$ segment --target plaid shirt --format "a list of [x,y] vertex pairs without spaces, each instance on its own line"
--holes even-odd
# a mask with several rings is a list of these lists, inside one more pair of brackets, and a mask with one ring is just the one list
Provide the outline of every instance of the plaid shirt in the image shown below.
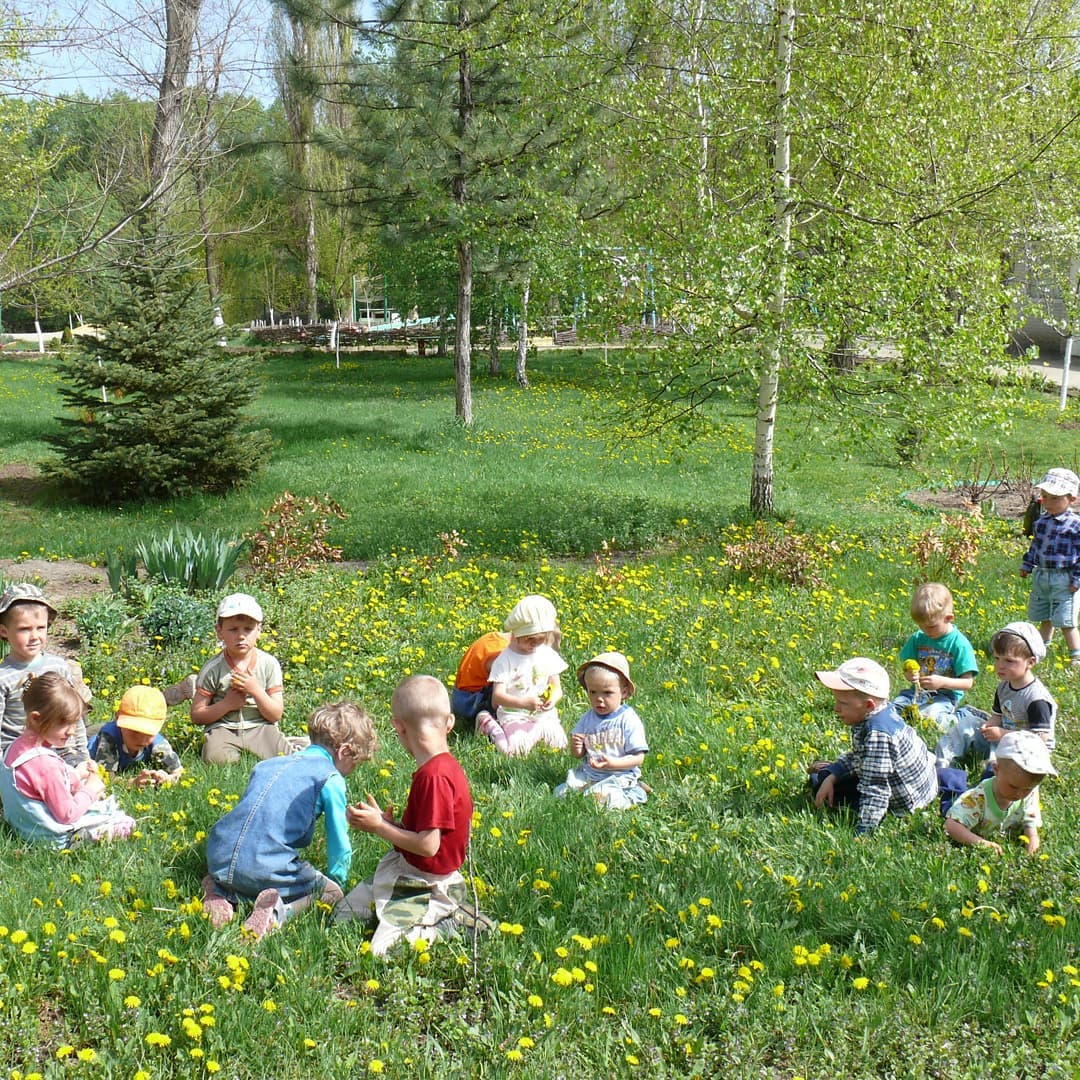
[[915,731],[902,720],[892,704],[887,704],[851,729],[852,750],[829,767],[837,782],[853,774],[858,778],[858,816],[855,834],[865,834],[878,826],[887,812],[905,814],[928,805],[939,793],[934,761],[925,744]]
[[1069,571],[1070,583],[1080,589],[1080,515],[1070,509],[1056,516],[1043,513],[1034,523],[1032,544],[1022,561],[1022,568],[1029,573],[1037,568]]

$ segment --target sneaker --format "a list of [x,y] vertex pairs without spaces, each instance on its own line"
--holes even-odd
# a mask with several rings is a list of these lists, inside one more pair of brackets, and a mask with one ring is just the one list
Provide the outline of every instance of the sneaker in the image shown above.
[[183,701],[192,699],[196,688],[196,676],[192,674],[163,689],[163,695],[168,706],[173,706]]
[[253,910],[243,925],[243,931],[258,940],[284,923],[284,906],[276,889],[267,889],[260,892],[256,898]]
[[203,893],[202,904],[203,910],[207,915],[214,929],[220,929],[233,919],[235,910],[232,904],[226,899],[218,894],[212,876],[206,875],[202,882]]
[[502,754],[509,754],[510,750],[508,739],[502,726],[491,713],[482,709],[476,716],[476,730],[487,737]]

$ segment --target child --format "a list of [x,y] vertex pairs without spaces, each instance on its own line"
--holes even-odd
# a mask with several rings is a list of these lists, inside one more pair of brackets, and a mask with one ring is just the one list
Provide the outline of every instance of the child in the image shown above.
[[1046,654],[1045,644],[1039,631],[1029,622],[1012,622],[995,634],[990,643],[995,673],[999,681],[990,715],[970,709],[961,710],[955,723],[937,745],[935,755],[939,766],[946,767],[973,749],[980,758],[992,757],[997,743],[1008,730],[1030,730],[1041,736],[1050,751],[1054,749],[1057,703],[1043,684],[1034,674],[1033,668]]
[[108,772],[115,774],[139,769],[132,782],[137,787],[175,782],[183,772],[180,759],[167,740],[160,732],[167,715],[166,699],[161,691],[149,686],[134,685],[124,693],[113,721],[105,723],[92,737],[89,744],[90,756]]
[[809,768],[816,806],[851,805],[857,812],[856,835],[863,835],[878,827],[887,812],[906,815],[929,804],[938,793],[938,780],[932,757],[918,734],[901,719],[894,704],[889,702],[890,682],[886,670],[874,661],[859,656],[843,663],[836,671],[816,671],[817,678],[834,693],[836,715],[851,729],[851,751],[832,763],[818,762]]
[[[911,617],[920,629],[908,638],[900,652],[900,660],[918,662],[918,669],[905,667],[905,675],[914,686],[904,691],[894,700],[901,707],[915,703],[923,715],[938,725],[943,733],[949,729],[966,691],[971,689],[978,667],[973,648],[964,634],[954,627],[953,597],[947,587],[937,583],[927,583],[917,587],[911,601]],[[920,692],[929,692],[929,701],[923,698]]]
[[[211,828],[207,841],[208,874],[203,880],[203,906],[216,930],[230,921],[240,900],[254,900],[254,908],[243,928],[258,939],[311,905],[316,897],[331,905],[342,899],[352,856],[345,815],[347,803],[345,781],[359,762],[369,760],[376,747],[376,735],[369,715],[353,703],[341,702],[318,707],[307,722],[311,745],[293,755],[265,760],[255,765],[241,801]],[[328,874],[324,875],[300,857],[299,850],[311,844],[318,817],[325,820]]]
[[1022,561],[1020,577],[1033,576],[1027,611],[1029,620],[1040,623],[1042,638],[1049,644],[1055,627],[1060,627],[1074,668],[1080,668],[1080,631],[1077,627],[1077,612],[1080,600],[1080,517],[1073,508],[1080,490],[1080,478],[1070,469],[1056,468],[1048,471],[1037,486],[1043,511],[1034,526],[1032,542]]
[[85,840],[94,841],[128,837],[136,825],[133,819],[119,810],[113,798],[105,796],[105,786],[94,764],[88,760],[75,769],[65,763],[54,748],[65,745],[82,722],[83,700],[61,672],[51,671],[30,678],[21,698],[25,711],[25,731],[7,748],[0,771],[0,793],[6,820],[23,839],[63,849]]
[[8,642],[10,651],[0,664],[0,752],[4,751],[23,733],[24,717],[21,694],[28,675],[39,675],[49,671],[59,672],[75,687],[84,703],[84,709],[72,730],[70,742],[59,749],[60,756],[74,768],[89,759],[84,714],[90,694],[77,667],[63,657],[46,651],[47,632],[57,613],[39,588],[27,582],[9,585],[0,597],[0,637]]
[[494,661],[508,644],[509,634],[494,631],[483,635],[474,642],[465,653],[458,667],[451,699],[452,710],[457,720],[475,727],[479,714],[486,714],[485,724],[490,724],[492,711],[495,707],[491,701],[492,685],[489,680],[490,669]]
[[380,860],[373,878],[357,885],[338,907],[337,919],[377,919],[378,925],[371,944],[373,954],[384,955],[398,938],[431,940],[455,931],[460,925],[479,925],[487,921],[465,906],[465,882],[459,870],[466,859],[473,809],[468,781],[457,760],[449,752],[447,737],[454,724],[447,692],[441,681],[426,675],[414,675],[404,680],[391,695],[392,724],[400,742],[417,763],[401,821],[395,821],[390,805],[383,812],[371,795],[346,811],[349,824],[355,829],[374,834],[394,847]]
[[1000,855],[1003,849],[993,837],[1021,835],[1029,854],[1035,854],[1040,847],[1039,829],[1042,823],[1037,787],[1044,777],[1058,775],[1050,760],[1050,754],[1045,742],[1031,731],[1015,730],[1005,732],[998,743],[993,775],[959,797],[950,808],[944,826],[948,836],[958,844],[989,847]]
[[237,593],[225,597],[218,606],[216,628],[223,650],[203,666],[198,675],[191,710],[192,722],[206,728],[201,758],[208,764],[231,764],[239,761],[242,754],[250,754],[261,760],[292,753],[293,748],[277,726],[283,714],[283,679],[280,663],[271,655],[255,647],[262,628],[263,612],[256,600],[247,594]]
[[477,731],[488,736],[501,752],[511,755],[527,753],[542,741],[555,749],[566,749],[567,737],[561,726],[556,706],[562,695],[559,674],[568,667],[557,651],[560,636],[554,607],[547,597],[529,594],[517,603],[504,624],[511,637],[508,645],[493,662],[490,673],[492,703],[498,708],[496,717],[486,713],[477,716]]
[[563,796],[569,791],[582,791],[611,808],[624,808],[646,802],[647,793],[640,781],[641,765],[648,750],[643,723],[635,710],[626,703],[635,691],[626,657],[618,652],[600,653],[577,669],[578,681],[587,693],[591,706],[570,734],[570,752],[583,763],[568,771],[566,781],[555,789],[555,796]]

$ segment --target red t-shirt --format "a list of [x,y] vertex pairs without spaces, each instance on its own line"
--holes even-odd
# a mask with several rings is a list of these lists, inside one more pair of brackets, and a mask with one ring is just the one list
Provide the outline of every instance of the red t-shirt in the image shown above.
[[471,645],[462,658],[455,681],[455,688],[466,691],[481,691],[489,680],[488,676],[494,659],[501,653],[508,643],[510,634],[494,631],[482,636]]
[[437,754],[414,772],[401,824],[407,830],[421,833],[437,827],[441,833],[439,850],[434,856],[424,857],[397,849],[410,864],[428,873],[446,874],[459,869],[464,864],[473,810],[473,804],[467,779],[459,763],[450,753]]

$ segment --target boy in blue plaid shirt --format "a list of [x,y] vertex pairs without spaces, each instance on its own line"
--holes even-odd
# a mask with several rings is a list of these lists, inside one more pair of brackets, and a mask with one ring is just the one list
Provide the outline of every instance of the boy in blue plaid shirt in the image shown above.
[[836,715],[851,729],[851,750],[832,763],[819,762],[809,767],[816,807],[849,805],[857,812],[856,835],[863,835],[875,829],[888,813],[909,814],[930,804],[938,794],[938,780],[933,757],[914,729],[904,722],[890,699],[890,679],[884,668],[873,660],[857,657],[843,663],[836,671],[816,671],[816,677],[834,693]]
[[1043,640],[1049,644],[1055,627],[1060,627],[1074,667],[1080,667],[1080,632],[1077,628],[1077,617],[1080,604],[1080,517],[1073,508],[1080,493],[1080,478],[1070,469],[1056,468],[1048,471],[1037,486],[1043,512],[1034,525],[1032,542],[1022,561],[1020,576],[1032,578],[1027,614],[1030,621],[1039,624]]

